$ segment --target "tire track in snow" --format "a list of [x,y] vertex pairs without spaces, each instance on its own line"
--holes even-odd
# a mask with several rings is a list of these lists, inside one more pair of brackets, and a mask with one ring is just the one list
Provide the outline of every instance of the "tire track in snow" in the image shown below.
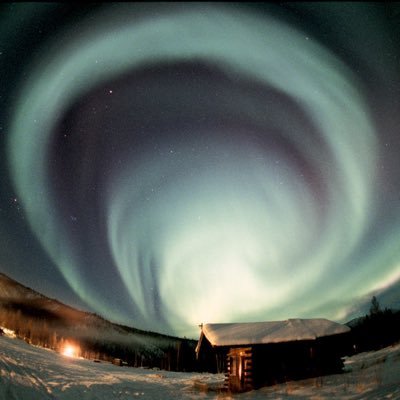
[[12,358],[0,351],[0,399],[11,400],[19,400],[23,398],[39,398],[44,400],[48,399],[50,400],[55,398],[51,393],[51,389],[48,388],[44,381],[37,376],[33,371],[34,366],[29,366],[24,364],[21,358],[17,356]]

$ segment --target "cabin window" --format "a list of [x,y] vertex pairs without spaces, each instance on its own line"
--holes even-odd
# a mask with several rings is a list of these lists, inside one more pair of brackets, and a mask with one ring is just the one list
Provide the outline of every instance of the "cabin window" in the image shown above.
[[242,380],[242,371],[243,361],[242,357],[238,357],[238,379],[241,380]]
[[230,362],[231,366],[230,371],[230,375],[232,376],[236,376],[237,364],[237,357],[233,356],[235,357],[231,357]]

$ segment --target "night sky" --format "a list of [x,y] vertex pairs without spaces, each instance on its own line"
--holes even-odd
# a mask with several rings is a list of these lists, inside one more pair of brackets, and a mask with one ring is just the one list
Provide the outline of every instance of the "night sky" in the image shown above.
[[0,5],[0,270],[29,287],[79,308],[95,312],[111,320],[147,330],[196,337],[199,323],[278,320],[294,317],[324,317],[343,322],[362,313],[372,295],[377,293],[385,306],[400,305],[400,8],[398,4],[360,3],[277,3],[273,4],[151,3],[113,3],[97,5],[14,3]]

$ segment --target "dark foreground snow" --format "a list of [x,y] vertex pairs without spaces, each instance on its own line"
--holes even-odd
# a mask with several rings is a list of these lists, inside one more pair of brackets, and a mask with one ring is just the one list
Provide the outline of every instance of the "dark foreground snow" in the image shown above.
[[119,367],[106,363],[95,363],[89,360],[69,358],[49,350],[33,347],[20,340],[0,336],[0,399],[9,400],[51,399],[77,399],[81,400],[92,399],[100,400],[141,398],[146,399],[261,399],[330,399],[334,398],[349,399],[400,399],[400,345],[387,348],[380,351],[360,354],[347,359],[346,364],[347,373],[283,384],[238,395],[232,395],[214,390],[204,391],[205,386],[215,388],[223,383],[223,375],[192,373],[181,373],[135,368]]

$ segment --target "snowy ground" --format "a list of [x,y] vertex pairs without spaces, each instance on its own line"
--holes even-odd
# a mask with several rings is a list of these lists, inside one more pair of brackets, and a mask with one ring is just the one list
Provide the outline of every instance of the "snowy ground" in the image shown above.
[[352,371],[339,375],[335,375],[284,384],[238,395],[232,395],[213,390],[205,391],[201,389],[205,384],[214,388],[223,382],[223,375],[192,373],[178,373],[137,368],[119,367],[110,364],[66,357],[52,351],[31,346],[20,340],[0,336],[0,399],[9,400],[51,399],[94,399],[98,400],[107,399],[195,399],[325,399],[339,398],[344,399],[400,399],[400,345],[384,349],[378,352],[363,353],[346,360],[346,368]]

